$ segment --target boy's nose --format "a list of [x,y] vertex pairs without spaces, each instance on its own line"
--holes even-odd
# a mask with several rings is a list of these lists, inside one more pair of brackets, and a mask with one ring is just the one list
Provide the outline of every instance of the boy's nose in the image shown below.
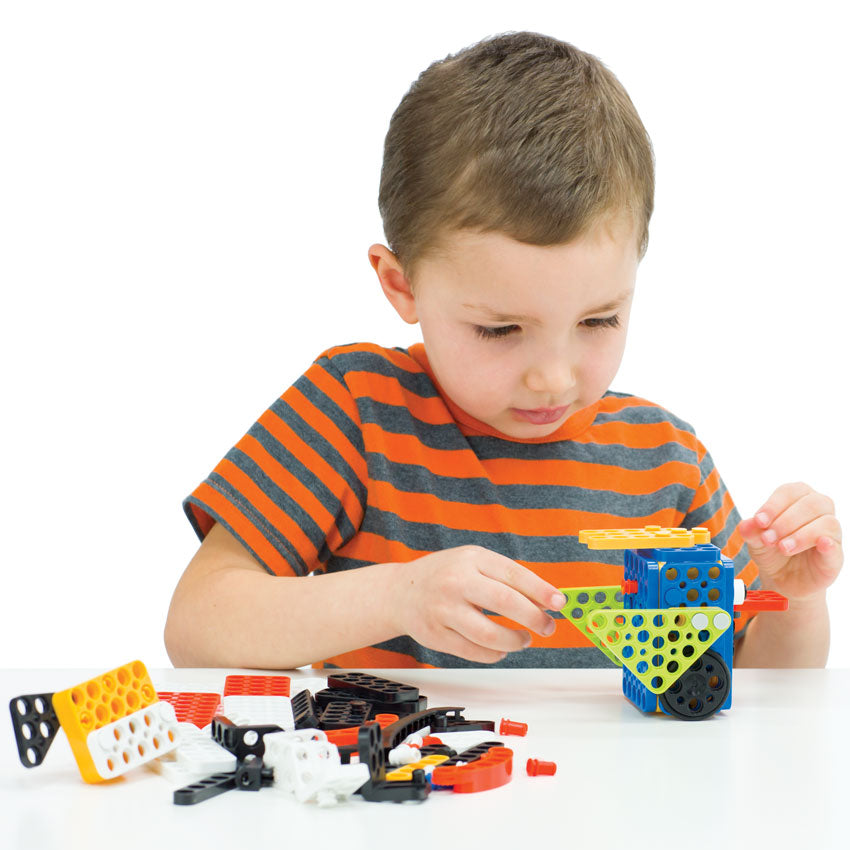
[[570,365],[562,361],[553,360],[543,364],[538,364],[528,370],[525,381],[528,388],[533,392],[548,396],[555,402],[566,401],[565,396],[576,383],[574,372]]

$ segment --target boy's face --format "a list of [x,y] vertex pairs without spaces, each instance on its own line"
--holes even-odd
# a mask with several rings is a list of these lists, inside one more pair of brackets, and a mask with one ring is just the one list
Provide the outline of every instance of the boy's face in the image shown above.
[[458,231],[442,242],[441,254],[419,261],[413,294],[398,265],[394,275],[390,267],[395,257],[384,246],[373,246],[369,255],[389,299],[405,321],[420,323],[427,357],[441,389],[466,413],[514,439],[545,437],[559,428],[569,416],[600,399],[611,384],[622,358],[638,262],[634,229],[621,220],[596,226],[583,237],[559,246],[541,247],[521,243],[501,234]]

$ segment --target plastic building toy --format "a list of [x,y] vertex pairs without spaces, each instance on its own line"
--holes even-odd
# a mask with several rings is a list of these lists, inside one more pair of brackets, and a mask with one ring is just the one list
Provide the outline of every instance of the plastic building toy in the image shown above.
[[535,759],[528,759],[526,766],[527,775],[531,776],[544,775],[553,775],[556,773],[557,765],[553,762],[542,761]]
[[500,721],[499,732],[500,735],[505,735],[526,736],[528,729],[528,725],[525,723],[512,721],[504,718]]
[[328,703],[321,714],[319,726],[324,729],[344,729],[348,727],[363,725],[370,717],[372,712],[372,706],[364,700],[351,700],[349,701],[333,701]]
[[685,720],[701,720],[731,706],[733,635],[733,616],[740,611],[786,610],[788,600],[773,592],[747,591],[742,582],[734,577],[734,563],[711,544],[708,530],[648,526],[643,529],[581,530],[578,540],[592,549],[625,549],[624,582],[619,586],[561,588],[567,601],[561,613],[618,666],[623,666],[623,691],[626,697],[644,712],[660,712]]
[[320,714],[315,699],[309,690],[302,690],[291,698],[291,707],[293,715],[295,729],[316,728],[319,726],[319,719]]
[[434,786],[451,787],[455,793],[471,793],[498,787],[510,781],[512,777],[512,764],[513,750],[500,746],[490,746],[484,754],[461,765],[445,764],[435,767],[430,777]]
[[388,801],[399,802],[425,800],[430,793],[431,787],[426,779],[424,771],[420,769],[412,771],[410,780],[386,781],[386,766],[381,734],[377,726],[373,724],[362,726],[359,731],[358,740],[359,763],[369,765],[369,779],[356,791],[366,800],[376,802]]
[[216,774],[207,778],[175,791],[172,799],[176,805],[189,805],[204,801],[232,789],[249,790],[255,791],[272,784],[274,780],[272,769],[264,767],[261,758],[251,755],[246,760],[238,765],[236,771]]
[[221,714],[226,717],[234,726],[248,726],[252,725],[277,726],[284,730],[291,730],[295,728],[293,712],[290,699],[284,696],[270,695],[239,695],[233,694],[223,696]]
[[370,778],[369,767],[365,764],[342,764],[337,747],[330,744],[322,730],[297,730],[293,732],[273,733],[265,737],[266,750],[263,762],[273,769],[275,789],[293,797],[300,802],[315,802],[322,806],[332,805],[349,797]]
[[30,768],[41,763],[60,725],[65,731],[83,779],[87,782],[94,783],[118,777],[129,770],[173,750],[177,745],[177,721],[172,705],[159,700],[143,663],[136,660],[61,692],[13,698],[10,707],[21,763]]
[[427,706],[427,698],[419,693],[418,688],[361,672],[332,674],[327,681],[328,687],[315,693],[315,700],[320,707],[326,708],[330,702],[351,701],[367,701],[372,707],[372,714],[385,713],[393,713],[402,716],[424,710]]
[[260,757],[264,755],[264,739],[265,735],[276,732],[284,731],[278,724],[235,725],[228,718],[218,714],[213,720],[211,726],[211,733],[213,740],[230,752],[234,754],[240,763],[250,755]]
[[373,675],[360,672],[352,672],[339,674],[328,677],[328,687],[332,689],[350,690],[360,699],[365,699],[378,702],[417,702],[420,696],[418,688],[378,677]]
[[291,679],[287,676],[241,675],[228,675],[225,680],[223,696],[290,696]]
[[216,693],[194,692],[158,692],[159,699],[173,706],[178,723],[191,723],[201,729],[209,725],[217,711],[222,698]]
[[413,762],[399,766],[386,774],[386,781],[412,781],[412,775],[414,771],[420,769],[424,771],[426,775],[437,766],[447,761],[450,757],[445,754],[434,754],[420,758]]
[[209,730],[202,730],[192,723],[180,723],[179,728],[179,746],[169,753],[148,763],[148,767],[166,777],[173,783],[185,785],[198,781],[213,774],[235,771],[238,765],[236,756],[213,740]]
[[10,701],[10,710],[20,761],[26,767],[34,767],[41,764],[59,729],[59,722],[52,705],[52,693],[45,694],[23,695]]

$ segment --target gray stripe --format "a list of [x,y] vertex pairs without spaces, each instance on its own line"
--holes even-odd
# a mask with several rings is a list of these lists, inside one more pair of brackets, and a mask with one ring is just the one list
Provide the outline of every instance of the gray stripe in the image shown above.
[[[277,575],[259,553],[217,512],[193,496],[188,496],[183,503],[183,508],[199,538],[202,539],[202,535],[189,506],[195,505],[228,530],[256,559],[270,574]],[[268,533],[269,527],[265,520],[257,514],[255,510],[243,502],[240,507],[258,527],[286,561],[297,575],[306,575],[306,566],[298,553],[285,541],[280,545],[275,545],[274,541],[270,539]],[[207,478],[207,483],[217,489],[211,480]],[[231,499],[234,504],[241,503]]]
[[617,667],[600,650],[591,647],[569,648],[545,648],[533,647],[509,654],[501,661],[491,664],[483,664],[426,648],[408,636],[402,636],[375,645],[375,648],[412,656],[418,662],[446,668],[586,668]]
[[[255,438],[271,456],[305,486],[335,519],[335,524],[344,541],[350,539],[357,530],[345,511],[339,498],[294,454],[257,422],[248,433]],[[275,504],[279,506],[299,524],[317,548],[321,548],[324,533],[314,522],[311,517],[248,456],[234,446],[225,457],[248,475]],[[347,477],[347,482],[359,500],[361,507],[365,507],[367,496],[366,488],[350,467],[326,441],[314,438],[314,448],[325,458],[342,477]],[[320,443],[328,448],[323,452],[319,447]],[[302,420],[293,413],[293,419]]]
[[[327,361],[341,376],[353,371],[362,371],[383,376],[397,380],[400,386],[410,392],[423,398],[432,398],[440,396],[426,372],[411,372],[397,366],[380,352],[364,351],[335,352],[331,358],[323,357],[315,361],[324,365]],[[396,346],[395,350],[411,360],[419,370],[419,364],[412,359],[407,349]]]
[[576,536],[522,535],[506,532],[476,531],[450,528],[439,524],[403,520],[393,513],[369,506],[360,531],[373,533],[404,544],[413,549],[431,552],[466,545],[477,545],[500,553],[515,560],[544,563],[591,561],[607,563],[622,563],[622,554],[615,551],[593,551],[578,543]]
[[[681,483],[672,483],[658,490],[638,495],[623,494],[614,491],[584,488],[581,480],[556,484],[494,484],[484,476],[452,477],[434,473],[423,465],[391,462],[381,453],[368,452],[366,456],[371,480],[388,482],[403,492],[438,495],[441,501],[459,503],[463,505],[502,505],[509,509],[559,509],[611,514],[624,517],[647,516],[675,505],[683,514],[692,502],[695,490]],[[457,465],[460,472],[465,467],[468,471],[479,473],[483,470],[476,457],[459,457]]]

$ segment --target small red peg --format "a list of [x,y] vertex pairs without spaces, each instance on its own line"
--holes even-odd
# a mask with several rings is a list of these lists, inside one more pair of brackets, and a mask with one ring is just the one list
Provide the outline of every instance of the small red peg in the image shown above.
[[528,724],[520,722],[516,722],[503,718],[500,723],[499,732],[500,735],[507,735],[526,736],[528,729]]
[[544,775],[555,775],[557,764],[553,762],[542,761],[535,759],[528,759],[526,768],[527,770],[527,774],[531,776]]

